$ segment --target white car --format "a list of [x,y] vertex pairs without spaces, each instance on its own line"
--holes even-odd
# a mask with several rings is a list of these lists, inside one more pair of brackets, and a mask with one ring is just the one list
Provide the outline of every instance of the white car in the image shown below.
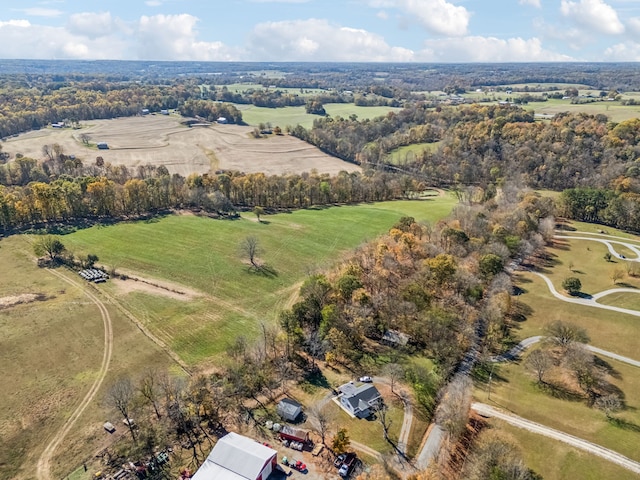
[[370,376],[363,376],[359,378],[359,381],[365,383],[372,383],[373,381],[372,377]]

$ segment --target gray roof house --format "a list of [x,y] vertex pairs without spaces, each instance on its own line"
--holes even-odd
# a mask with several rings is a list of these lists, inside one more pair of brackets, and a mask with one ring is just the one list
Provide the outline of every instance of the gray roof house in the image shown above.
[[373,410],[377,409],[382,402],[382,398],[379,392],[373,384],[363,384],[357,388],[352,381],[339,387],[340,394],[340,404],[347,412],[356,417],[361,418],[366,418],[370,416]]
[[297,402],[288,398],[284,398],[278,403],[277,408],[277,414],[283,419],[291,422],[295,422],[299,418],[302,413],[302,406]]

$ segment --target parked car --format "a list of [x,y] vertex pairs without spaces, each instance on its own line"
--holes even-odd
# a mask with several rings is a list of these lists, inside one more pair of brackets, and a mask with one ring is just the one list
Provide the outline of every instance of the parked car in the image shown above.
[[341,467],[341,466],[346,458],[346,454],[343,453],[343,454],[338,455],[334,462],[334,466],[337,468]]
[[354,453],[347,454],[343,463],[337,473],[342,477],[348,477],[353,470],[356,464],[357,458]]
[[359,381],[365,383],[372,383],[373,381],[372,377],[370,376],[363,376],[359,378]]

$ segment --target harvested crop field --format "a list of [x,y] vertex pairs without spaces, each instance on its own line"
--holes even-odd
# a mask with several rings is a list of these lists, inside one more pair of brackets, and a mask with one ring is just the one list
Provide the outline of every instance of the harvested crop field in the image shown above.
[[[266,174],[299,173],[314,169],[321,173],[334,174],[342,170],[357,171],[359,167],[323,153],[318,149],[294,137],[285,135],[256,139],[251,136],[252,127],[233,125],[219,125],[187,127],[179,123],[184,119],[178,116],[149,115],[145,116],[83,122],[81,129],[57,129],[49,128],[27,133],[8,140],[3,145],[3,150],[13,157],[19,153],[27,157],[43,159],[43,145],[59,144],[66,155],[74,155],[86,165],[95,163],[96,157],[101,156],[106,163],[131,167],[149,164],[166,166],[170,173],[178,173],[185,176],[191,173],[205,173],[211,170],[237,170],[247,172],[262,172]],[[94,145],[99,142],[105,142],[110,147],[106,150],[98,150]],[[90,146],[84,145],[81,140],[83,133],[89,136]]]

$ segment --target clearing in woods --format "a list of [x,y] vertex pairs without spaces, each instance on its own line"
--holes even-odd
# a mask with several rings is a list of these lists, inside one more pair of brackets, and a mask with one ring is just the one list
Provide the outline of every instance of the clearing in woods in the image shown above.
[[[4,143],[2,149],[13,157],[17,154],[36,159],[43,159],[43,145],[59,144],[66,155],[75,155],[85,166],[95,164],[96,157],[101,156],[105,163],[135,167],[147,165],[164,166],[171,172],[187,176],[192,173],[206,173],[212,170],[235,170],[251,173],[263,172],[267,174],[300,173],[314,169],[321,173],[335,174],[343,170],[350,172],[359,171],[360,167],[325,154],[315,147],[292,136],[284,135],[271,135],[257,140],[250,135],[254,128],[246,126],[213,124],[207,127],[187,127],[179,123],[184,119],[175,115],[148,115],[144,116],[84,122],[81,129],[59,129],[47,128],[23,134]],[[99,142],[107,142],[109,149],[99,150],[94,146]],[[83,134],[88,135],[90,145],[86,145],[80,140]]]

